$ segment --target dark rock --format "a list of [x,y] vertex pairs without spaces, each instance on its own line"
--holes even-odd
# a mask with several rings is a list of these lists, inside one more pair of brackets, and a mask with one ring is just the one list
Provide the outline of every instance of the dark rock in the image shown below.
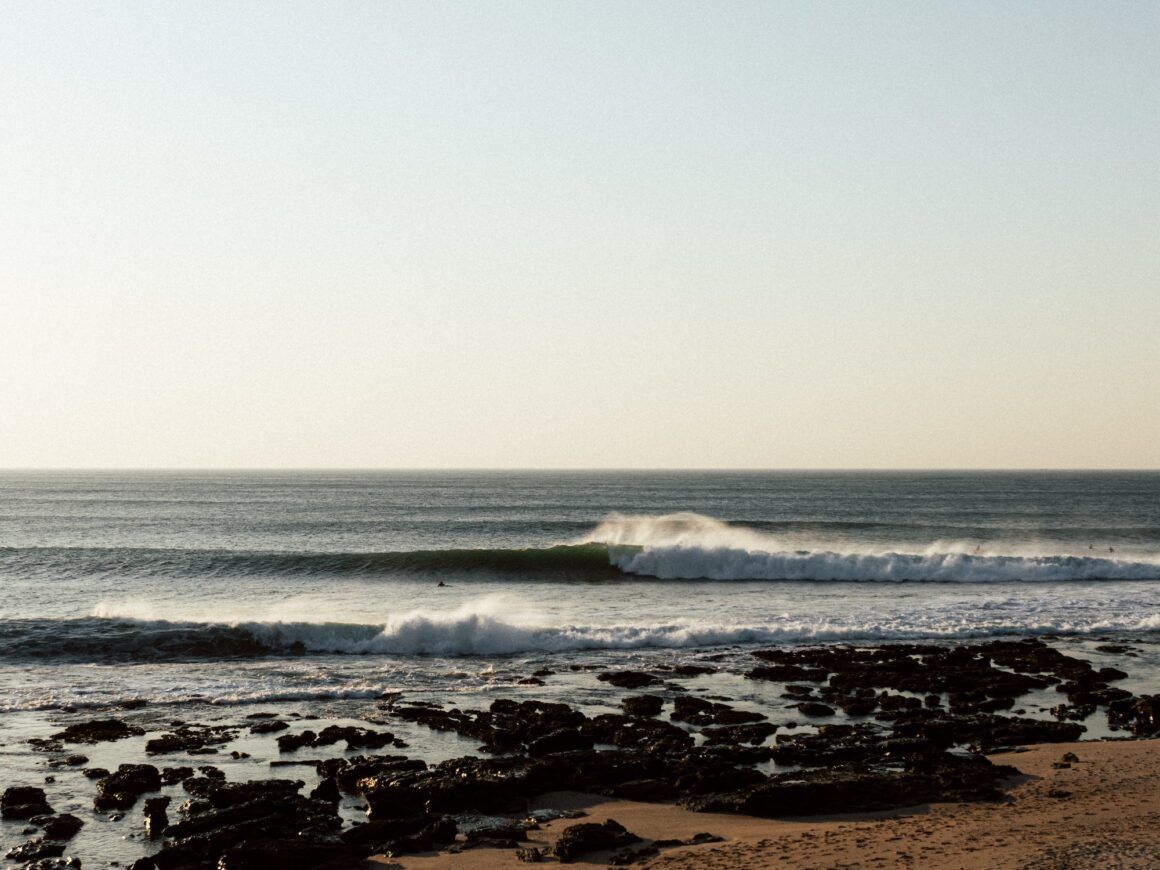
[[542,863],[544,858],[544,853],[541,849],[533,847],[517,849],[515,853],[517,860],[524,863]]
[[686,840],[676,839],[664,839],[654,841],[644,846],[620,850],[612,855],[609,862],[613,866],[623,866],[637,863],[645,859],[658,856],[662,849],[722,842],[724,838],[707,833],[699,833]]
[[673,667],[673,673],[682,677],[693,677],[706,674],[715,673],[719,670],[715,667],[699,665],[686,664]]
[[641,749],[658,752],[679,751],[692,745],[694,741],[690,733],[671,723],[653,718],[621,716],[616,714],[599,714],[583,724],[581,730],[597,743],[611,744],[621,748]]
[[225,726],[180,726],[173,731],[147,741],[145,748],[148,754],[167,754],[177,752],[186,752],[192,754],[211,754],[217,752],[215,746],[229,742],[237,737],[236,732]]
[[739,711],[725,704],[715,703],[689,696],[679,696],[674,699],[674,708],[671,717],[674,721],[681,721],[700,726],[711,725],[730,725],[759,721],[766,718],[763,714],[747,711]]
[[608,683],[619,688],[636,689],[661,684],[661,680],[654,676],[643,672],[627,671],[606,672],[599,674],[597,679]]
[[235,783],[205,778],[185,780],[183,787],[197,798],[184,808],[188,817],[168,827],[166,846],[152,857],[162,870],[179,867],[211,865],[226,860],[225,853],[237,847],[228,860],[234,866],[262,866],[262,860],[276,860],[271,866],[283,866],[273,856],[279,856],[286,843],[293,842],[311,862],[317,862],[322,852],[318,847],[326,846],[335,859],[353,855],[366,855],[363,847],[347,847],[335,842],[335,833],[342,825],[334,805],[311,800],[297,794],[303,783],[297,781],[269,780]]
[[47,841],[37,837],[20,846],[12,848],[6,853],[5,857],[14,861],[24,863],[59,857],[63,854],[65,847],[64,843]]
[[67,868],[80,868],[82,864],[81,860],[73,855],[68,857],[56,857],[39,859],[25,865],[25,870],[67,870]]
[[1048,742],[1075,742],[1086,729],[1078,723],[1049,721],[1026,718],[981,715],[954,717],[935,711],[924,711],[915,712],[911,718],[896,721],[893,728],[895,735],[902,737],[921,737],[939,746],[947,747],[969,743],[980,751],[1026,744]]
[[6,789],[0,797],[0,817],[7,819],[16,819],[23,820],[30,819],[36,816],[53,814],[54,810],[48,805],[45,792],[38,787],[14,786]]
[[117,771],[98,781],[97,786],[98,794],[93,804],[98,811],[114,809],[129,809],[134,805],[141,794],[159,790],[161,786],[161,779],[158,769],[152,765],[130,764],[121,764]]
[[220,779],[196,777],[183,781],[183,789],[194,797],[203,799],[213,808],[222,809],[261,799],[269,800],[298,798],[298,793],[304,784],[300,781],[274,779],[232,783]]
[[353,726],[332,726],[322,729],[314,743],[315,746],[331,745],[340,741],[345,741],[349,750],[382,748],[392,744],[395,736],[389,732],[381,731]]
[[284,735],[277,738],[277,742],[280,752],[290,752],[295,751],[305,746],[312,746],[318,735],[313,730],[306,730],[301,733],[296,735]]
[[768,723],[757,723],[744,725],[724,726],[704,729],[702,733],[709,745],[728,744],[746,744],[755,745],[763,743],[767,738],[778,730],[778,726]]
[[34,751],[50,753],[64,752],[64,746],[62,742],[54,739],[34,738],[30,738],[27,742],[31,745]]
[[513,843],[527,840],[526,826],[516,820],[510,822],[474,828],[465,834],[466,842],[470,845],[476,845],[487,842],[501,841]]
[[358,756],[350,758],[330,759],[317,764],[318,774],[324,778],[333,778],[342,791],[355,792],[360,780],[375,776],[427,770],[426,763],[418,759],[409,759],[404,756]]
[[85,777],[89,779],[99,779],[108,776],[110,772],[106,769],[97,767],[99,768],[85,768],[82,772]]
[[658,695],[638,695],[625,697],[621,702],[621,706],[629,716],[658,716],[663,708],[663,698]]
[[145,823],[146,835],[150,838],[155,838],[160,837],[169,826],[169,820],[164,807],[152,812],[146,812],[145,817]]
[[526,810],[526,796],[522,771],[528,761],[517,757],[501,760],[493,760],[465,757],[444,762],[434,768],[416,771],[395,771],[378,774],[359,781],[358,788],[368,803],[367,816],[372,819],[394,819],[415,816],[426,812],[451,813],[472,811],[505,812],[522,812]]
[[865,698],[855,698],[840,702],[843,712],[850,717],[863,717],[872,715],[877,708],[879,700],[875,697]]
[[835,709],[825,704],[815,702],[806,702],[796,705],[800,713],[806,716],[813,717],[827,717],[835,715]]
[[48,763],[49,768],[57,769],[71,767],[78,767],[88,763],[88,757],[80,754],[74,754],[63,757],[50,759]]
[[[829,674],[828,670],[824,668],[812,668],[791,664],[784,664],[780,665],[759,666],[748,671],[745,676],[750,679],[789,683],[794,681],[817,682],[825,681]],[[762,653],[756,653],[755,656],[762,657]]]
[[145,734],[143,729],[128,724],[121,720],[109,718],[89,721],[72,725],[57,734],[52,735],[53,739],[71,743],[80,743],[93,744],[99,742],[112,741]]
[[593,739],[574,729],[560,729],[535,740],[528,747],[528,754],[533,757],[540,757],[546,755],[570,751],[591,749],[593,745]]
[[872,811],[939,801],[995,800],[1001,797],[995,783],[1017,772],[1014,768],[994,765],[985,758],[944,755],[932,761],[907,766],[904,770],[879,771],[842,765],[835,767],[775,775],[763,784],[749,790],[683,801],[682,805],[697,811],[736,812],[763,817],[796,816]]
[[265,734],[274,733],[288,729],[289,725],[285,722],[277,719],[264,719],[254,723],[250,727],[251,734]]
[[217,864],[218,870],[268,870],[275,867],[281,870],[313,870],[317,868],[361,867],[365,855],[360,849],[333,843],[310,843],[293,836],[286,836],[280,839],[252,838],[227,848],[222,852]]
[[1153,695],[1118,700],[1109,705],[1108,714],[1109,725],[1118,728],[1125,728],[1138,737],[1147,737],[1160,736],[1160,695]]
[[83,820],[69,813],[61,813],[42,820],[38,817],[37,821],[43,828],[45,838],[61,841],[68,840],[75,836],[84,825]]
[[622,825],[611,819],[601,824],[587,823],[570,826],[565,829],[553,848],[553,853],[563,863],[569,863],[589,852],[615,849],[640,841],[639,837],[627,831]]
[[375,820],[356,825],[342,832],[341,837],[343,842],[354,845],[376,846],[418,833],[441,819],[439,815],[421,814],[415,816]]
[[317,786],[310,793],[310,799],[336,803],[341,800],[341,796],[336,779],[333,777],[328,777],[321,780]]

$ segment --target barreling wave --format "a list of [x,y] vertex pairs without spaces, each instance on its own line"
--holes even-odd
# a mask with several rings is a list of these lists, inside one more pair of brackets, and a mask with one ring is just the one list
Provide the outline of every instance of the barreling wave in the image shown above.
[[972,553],[964,543],[935,545],[930,553],[835,551],[822,545],[809,549],[789,548],[769,533],[687,512],[658,516],[629,516],[614,514],[597,526],[585,540],[609,544],[609,559],[623,573],[665,580],[732,580],[886,582],[916,581],[982,583],[1160,579],[1160,561],[1061,554]]
[[610,515],[586,535],[571,543],[539,548],[472,548],[374,552],[267,552],[263,551],[105,548],[0,548],[0,575],[52,579],[60,576],[222,578],[319,576],[500,578],[506,580],[601,581],[633,576],[664,580],[725,580],[887,582],[919,581],[972,583],[1160,580],[1160,552],[1132,558],[1033,551],[980,552],[963,542],[935,543],[922,553],[854,549],[852,545],[819,540],[807,549],[789,545],[766,530],[727,523],[690,512],[655,516]]
[[618,576],[618,570],[611,564],[609,548],[599,542],[538,548],[484,549],[449,549],[384,552],[315,552],[295,553],[252,551],[114,548],[0,548],[0,571],[34,572],[43,576],[101,575],[149,577],[156,576],[200,577],[307,576],[465,575],[482,574],[507,576],[605,579]]
[[200,623],[103,617],[0,620],[0,659],[45,661],[128,662],[220,660],[310,655],[409,656],[504,656],[518,654],[613,650],[687,649],[770,643],[869,642],[1061,633],[1160,631],[1160,614],[1065,617],[1029,614],[1018,616],[937,613],[846,620],[779,617],[743,626],[691,621],[648,625],[543,625],[507,618],[487,608],[469,607],[447,612],[410,612],[381,624],[280,622]]

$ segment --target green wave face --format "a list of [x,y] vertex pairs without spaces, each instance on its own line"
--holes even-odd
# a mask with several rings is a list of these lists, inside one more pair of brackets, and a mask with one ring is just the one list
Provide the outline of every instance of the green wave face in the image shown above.
[[609,547],[599,542],[543,548],[497,549],[456,549],[386,552],[290,553],[213,550],[180,550],[113,548],[0,548],[0,573],[7,569],[43,574],[47,577],[67,575],[222,577],[307,575],[418,576],[501,576],[507,578],[607,579],[624,576],[613,564],[613,555],[623,555],[641,550],[636,547]]
[[415,551],[395,553],[373,554],[366,561],[364,570],[385,569],[401,573],[424,573],[433,572],[467,574],[486,573],[537,576],[578,576],[595,579],[623,576],[613,565],[609,546],[589,543],[577,545],[563,545],[540,549],[466,549]]

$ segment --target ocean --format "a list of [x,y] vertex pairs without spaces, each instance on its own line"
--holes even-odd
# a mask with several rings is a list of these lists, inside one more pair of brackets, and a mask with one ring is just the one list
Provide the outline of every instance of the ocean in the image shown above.
[[130,698],[223,704],[365,697],[418,688],[489,690],[543,665],[775,644],[1058,634],[1077,635],[1160,631],[1160,473],[724,472],[342,472],[5,472],[0,484],[0,711],[114,706]]

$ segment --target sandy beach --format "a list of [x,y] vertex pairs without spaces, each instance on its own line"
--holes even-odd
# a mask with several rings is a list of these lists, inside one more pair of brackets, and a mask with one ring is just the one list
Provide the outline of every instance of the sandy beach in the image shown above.
[[[724,837],[724,842],[668,849],[638,866],[661,868],[874,868],[902,866],[929,868],[1142,868],[1160,866],[1160,739],[1037,745],[1022,752],[992,756],[995,762],[1013,764],[1024,774],[1009,788],[1008,799],[1001,803],[935,804],[879,813],[801,819],[771,820],[724,814],[689,812],[673,806],[604,799],[597,796],[563,792],[544,795],[535,805],[563,809],[581,809],[589,814],[581,822],[614,819],[645,840],[686,839],[701,831]],[[394,862],[409,870],[472,867],[525,867],[512,850],[489,849],[466,853],[400,857]],[[560,819],[529,834],[529,847],[549,847],[574,820]],[[596,853],[575,863],[582,865],[607,865],[609,853]],[[1080,758],[1065,769],[1052,767],[1069,751]]]

